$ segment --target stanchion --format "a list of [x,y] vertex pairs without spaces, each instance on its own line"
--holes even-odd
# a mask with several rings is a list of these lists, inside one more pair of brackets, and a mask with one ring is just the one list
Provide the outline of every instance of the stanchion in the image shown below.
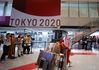
[[64,60],[62,61],[64,61],[63,66],[63,70],[67,70],[67,49],[66,51],[65,49],[66,53],[64,56]]
[[46,41],[44,41],[44,50],[46,50]]
[[67,50],[65,50],[65,54],[60,54],[60,57],[58,66],[57,70],[67,70]]

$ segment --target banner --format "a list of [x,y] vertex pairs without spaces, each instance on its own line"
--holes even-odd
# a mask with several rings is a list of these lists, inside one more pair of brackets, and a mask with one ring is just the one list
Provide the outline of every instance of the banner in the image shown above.
[[60,4],[61,4],[60,0],[13,0],[13,4],[12,13],[10,21],[10,26],[23,27],[59,27],[61,25],[60,16],[60,6],[61,8]]
[[0,16],[0,27],[9,27],[10,16]]

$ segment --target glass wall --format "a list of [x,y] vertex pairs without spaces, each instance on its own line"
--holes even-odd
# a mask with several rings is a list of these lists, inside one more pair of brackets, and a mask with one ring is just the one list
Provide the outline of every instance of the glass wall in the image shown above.
[[70,17],[78,17],[78,4],[74,3],[70,3],[69,5],[69,9],[70,15],[69,13]]
[[93,3],[90,3],[89,6],[89,13],[90,17],[98,17],[98,9],[97,4]]
[[70,3],[65,2],[61,4],[63,5],[61,7],[62,11],[61,9],[62,12],[61,12],[63,16],[76,17],[87,17],[92,18],[99,17],[99,3],[93,2],[95,3],[82,2],[84,3],[79,2],[81,3],[73,2],[74,3],[70,2]]
[[99,17],[99,3],[97,3],[98,15]]
[[61,15],[65,17],[68,17],[68,14],[69,10],[68,12],[69,4],[67,3],[62,3],[61,6],[62,6],[61,11]]
[[10,2],[0,2],[0,16],[11,16],[12,3]]
[[4,2],[0,2],[0,16],[1,16],[5,15],[3,14],[4,10],[4,5],[5,3]]
[[13,3],[9,2],[8,3],[6,7],[5,16],[11,16],[12,4]]
[[[99,17],[99,3],[94,2],[96,3],[90,3],[86,2],[88,3],[84,3],[72,2],[74,3],[70,2],[71,3],[67,2],[62,2],[61,5],[61,15],[67,17],[91,17],[91,18],[95,17]],[[0,2],[0,16],[10,16],[11,15],[12,3],[10,2]]]
[[79,4],[79,13],[80,17],[88,17],[88,4]]

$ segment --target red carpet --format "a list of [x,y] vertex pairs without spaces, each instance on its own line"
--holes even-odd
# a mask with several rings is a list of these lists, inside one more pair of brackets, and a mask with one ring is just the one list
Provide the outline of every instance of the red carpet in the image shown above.
[[96,53],[88,52],[83,52],[79,53],[71,53],[71,55],[98,55]]
[[[32,63],[30,64],[24,65],[22,66],[9,69],[10,70],[34,70],[32,69],[36,70],[34,69],[37,68],[37,64],[36,66],[35,63]],[[79,52],[81,53],[77,52],[79,53],[72,52],[71,55],[98,55],[96,53],[90,52]]]
[[36,63],[32,63],[30,64],[29,64],[18,67],[10,69],[8,70],[32,70],[38,67],[34,64]]

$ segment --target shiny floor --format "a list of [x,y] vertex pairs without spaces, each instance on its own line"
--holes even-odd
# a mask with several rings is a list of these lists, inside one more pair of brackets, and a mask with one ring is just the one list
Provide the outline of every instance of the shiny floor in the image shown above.
[[[71,63],[72,67],[68,67],[67,70],[99,70],[99,51],[94,51],[96,50],[92,51],[78,50],[72,50],[72,52],[80,52],[78,53],[85,52],[93,52],[98,54],[96,55],[73,55],[70,57],[72,64]],[[15,59],[7,59],[7,60],[0,63],[0,70],[6,70],[16,67],[28,64],[35,62],[36,62],[36,61],[38,57],[39,52],[37,51],[40,49],[33,49],[34,54],[33,52],[33,54],[25,55],[21,57],[19,57]],[[2,50],[0,50],[0,57],[2,53]]]

